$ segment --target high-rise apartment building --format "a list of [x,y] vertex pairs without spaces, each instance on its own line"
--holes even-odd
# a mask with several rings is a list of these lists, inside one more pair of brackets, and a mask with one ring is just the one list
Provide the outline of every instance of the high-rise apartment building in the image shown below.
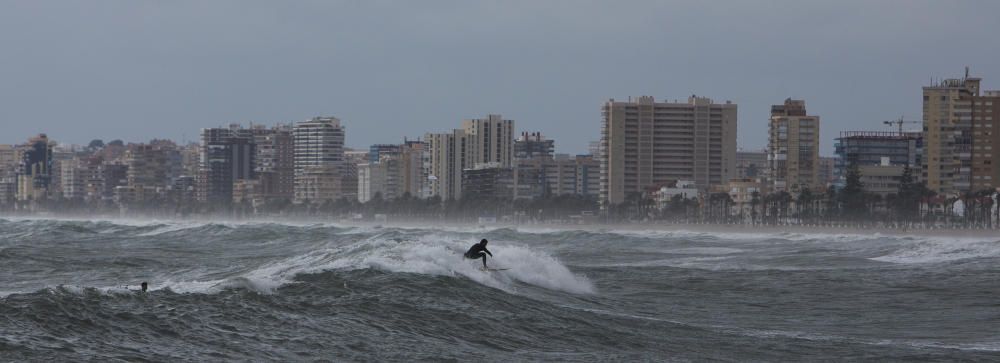
[[[908,166],[913,168],[914,177],[918,174],[922,163],[923,140],[922,133],[918,132],[851,131],[850,131],[843,131],[836,140],[833,178],[839,186],[844,184],[848,167],[853,163],[861,167],[881,167],[885,166],[904,167]],[[881,175],[889,175],[884,170]],[[903,170],[900,168],[893,168],[892,170]]]
[[784,105],[772,105],[769,127],[768,152],[768,174],[771,191],[776,192],[784,191],[795,193],[807,188],[815,191],[821,189],[824,185],[819,179],[819,151],[820,117],[807,114],[804,100],[793,100],[789,98],[785,100]]
[[234,124],[227,128],[207,128],[201,130],[201,142],[200,165],[197,193],[199,201],[204,202],[220,203],[226,206],[232,202],[232,190],[234,181],[254,178],[254,171],[256,152],[254,138],[248,130]]
[[200,166],[200,158],[201,148],[198,143],[190,143],[190,144],[180,147],[181,167],[180,174],[182,175],[194,177],[199,174]]
[[413,141],[405,140],[400,149],[401,175],[401,194],[408,194],[412,197],[424,197],[427,193],[427,182],[429,163],[429,154],[425,143],[421,141]]
[[429,155],[427,159],[429,163],[427,181],[431,196],[438,196],[443,200],[455,200],[460,198],[462,194],[462,170],[472,167],[471,159],[467,158],[468,144],[469,139],[464,130],[457,129],[450,133],[426,134],[424,138]]
[[50,184],[47,197],[50,198],[62,196],[63,186],[62,187],[61,168],[64,161],[73,159],[76,151],[72,145],[53,145],[50,175]]
[[923,88],[923,119],[925,135],[926,158],[923,165],[922,176],[930,190],[943,194],[965,193],[971,190],[973,162],[973,99],[979,95],[980,78],[965,78],[959,79],[947,79]]
[[110,200],[114,198],[116,189],[123,186],[127,186],[128,165],[119,161],[115,161],[113,162],[107,162],[100,166],[100,172],[101,182],[97,185],[101,188],[100,193],[100,198],[103,200]]
[[125,158],[129,166],[127,176],[129,186],[164,187],[170,186],[180,169],[180,155],[174,144],[161,142],[154,144],[145,144],[133,145],[126,153]]
[[1000,168],[995,164],[1000,156],[1000,136],[998,132],[1000,113],[1000,91],[981,91],[981,78],[968,77],[968,68],[964,78],[959,79],[946,79],[923,88],[923,116],[925,149],[922,174],[928,188],[940,194],[953,195],[991,189],[1000,186]]
[[[332,117],[315,117],[315,118],[295,124],[292,131],[294,147],[294,172],[295,176],[294,199],[295,203],[319,203],[336,200],[345,196],[344,147],[346,132],[339,119]],[[356,185],[356,178],[348,182]],[[347,189],[356,190],[353,186]]]
[[403,192],[403,165],[400,153],[382,153],[378,162],[369,162],[358,164],[357,174],[358,176],[358,200],[363,203],[370,201],[377,195],[384,200],[392,200],[402,196]]
[[17,150],[13,145],[0,145],[0,178],[6,176],[13,175],[19,162]]
[[461,125],[468,139],[467,158],[471,163],[468,167],[473,167],[479,164],[495,163],[502,167],[508,168],[512,166],[513,155],[514,125],[514,120],[504,120],[500,114],[490,114],[485,118],[464,120]]
[[104,158],[99,154],[93,154],[88,157],[80,159],[79,163],[77,163],[77,167],[82,179],[84,180],[84,193],[83,197],[86,202],[99,202],[105,199],[105,191],[104,187],[105,181],[105,177]]
[[982,92],[982,95],[973,98],[972,107],[973,136],[972,175],[972,185],[973,191],[979,191],[993,189],[1000,186],[1000,91],[993,90]]
[[597,196],[600,188],[600,163],[589,155],[579,155],[574,158],[564,156],[547,158],[543,157],[538,157],[527,159],[518,159],[514,172],[517,185],[515,192],[515,198],[531,198],[546,195],[554,196],[571,194]]
[[594,155],[577,155],[574,160],[576,167],[576,185],[575,194],[580,195],[590,196],[595,198],[599,196],[600,192],[601,165],[599,160]]
[[448,133],[432,133],[426,134],[423,141],[426,148],[426,164],[427,184],[425,188],[428,196],[438,196],[445,200],[460,199],[463,193],[463,181],[462,172],[466,169],[494,167],[511,168],[513,158],[513,134],[514,120],[504,120],[500,115],[490,115],[485,118],[464,120],[461,128]]
[[255,135],[256,151],[257,150],[255,171],[260,182],[260,187],[256,197],[266,199],[278,198],[290,200],[294,197],[294,170],[294,149],[292,131],[292,127],[288,125],[279,125]]
[[73,158],[71,159],[58,161],[61,165],[60,169],[61,189],[62,197],[66,199],[77,199],[82,200],[86,195],[86,174],[85,170],[82,166],[82,160],[79,158]]
[[16,182],[15,178],[11,177],[0,176],[0,210],[9,209],[13,207],[16,195]]
[[698,188],[705,190],[711,186],[724,184],[735,175],[737,119],[737,105],[728,101],[723,104],[714,103],[710,98],[691,96],[687,102],[656,102],[651,96],[644,96],[624,102],[611,100],[604,104],[602,110],[603,118],[601,148],[601,192],[600,199],[605,205],[622,203],[630,194],[643,192],[649,188],[682,180],[694,181]]
[[47,199],[48,191],[52,178],[51,174],[54,143],[44,133],[37,136],[30,139],[27,143],[20,146],[21,150],[20,155],[21,157],[17,172],[17,186],[16,199],[23,202]]

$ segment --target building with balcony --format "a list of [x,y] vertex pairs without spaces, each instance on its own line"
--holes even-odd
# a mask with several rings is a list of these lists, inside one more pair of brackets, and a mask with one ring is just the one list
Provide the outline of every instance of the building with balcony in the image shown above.
[[728,101],[722,104],[716,103],[708,98],[692,96],[685,102],[656,102],[653,97],[643,96],[625,102],[612,100],[605,103],[602,109],[603,118],[600,161],[601,165],[600,200],[603,206],[622,203],[629,194],[642,193],[652,187],[678,180],[691,180],[700,190],[706,190],[712,186],[724,184],[736,174],[737,105]]
[[[883,176],[891,170],[898,170],[897,181],[904,167],[909,166],[914,169],[914,175],[918,174],[922,164],[923,136],[920,132],[849,131],[843,131],[836,140],[835,147],[834,175],[835,185],[844,186],[847,170],[851,164],[855,164],[864,169]],[[862,172],[863,178],[866,173]]]
[[789,98],[782,105],[772,105],[769,124],[768,155],[768,179],[771,192],[785,191],[795,194],[804,189],[819,190],[824,188],[826,184],[819,179],[820,159],[819,155],[820,133],[820,117],[807,114],[804,100],[793,100]]
[[20,158],[16,174],[17,185],[16,198],[18,202],[27,202],[43,200],[48,198],[48,194],[53,175],[51,173],[53,162],[53,148],[55,144],[44,134],[40,134],[32,138],[26,143],[20,146]]
[[921,176],[928,188],[940,194],[955,195],[997,187],[1000,170],[994,162],[1000,155],[1000,137],[997,133],[1000,110],[994,105],[1000,105],[1000,91],[980,91],[981,78],[968,77],[968,68],[964,78],[958,79],[945,79],[923,88],[923,119],[925,152],[923,158]]
[[320,203],[354,196],[356,189],[356,175],[349,175],[345,163],[344,145],[346,132],[339,119],[332,117],[317,117],[310,120],[296,123],[293,128],[295,185],[294,186],[294,202],[299,203]]
[[251,132],[234,123],[227,128],[206,128],[201,130],[201,145],[198,196],[198,201],[227,205],[231,203],[233,198],[232,193],[233,183],[238,180],[253,179],[255,175],[254,171],[256,152],[254,138]]

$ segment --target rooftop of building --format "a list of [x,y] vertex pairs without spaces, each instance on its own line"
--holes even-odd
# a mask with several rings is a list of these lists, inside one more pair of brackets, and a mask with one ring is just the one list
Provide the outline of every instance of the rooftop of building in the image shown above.
[[772,105],[771,110],[771,116],[806,116],[805,100],[794,100],[790,98],[787,98],[782,105]]
[[617,101],[613,98],[609,99],[608,103],[629,104],[645,104],[680,105],[702,105],[725,106],[730,106],[734,107],[737,105],[726,99],[725,103],[715,103],[713,99],[706,97],[700,97],[696,95],[691,95],[687,100],[687,102],[682,102],[676,99],[672,101],[666,100],[662,102],[656,102],[654,96],[649,96],[629,97],[627,101]]
[[859,139],[882,140],[906,140],[920,138],[921,136],[921,132],[907,132],[905,131],[901,133],[896,131],[841,131],[838,140],[843,139]]

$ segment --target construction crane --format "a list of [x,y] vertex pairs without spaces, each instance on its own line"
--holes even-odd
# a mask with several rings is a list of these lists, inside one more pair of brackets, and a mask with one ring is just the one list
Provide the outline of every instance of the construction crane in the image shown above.
[[896,125],[898,127],[898,131],[901,135],[903,132],[903,125],[906,123],[919,124],[923,122],[921,121],[904,120],[904,117],[901,116],[899,119],[893,120],[889,120],[883,121],[883,124],[890,126]]

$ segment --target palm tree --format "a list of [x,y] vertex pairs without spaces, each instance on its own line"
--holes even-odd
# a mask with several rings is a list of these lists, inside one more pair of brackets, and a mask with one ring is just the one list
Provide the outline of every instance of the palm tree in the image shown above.
[[840,191],[839,195],[842,208],[842,214],[851,219],[864,219],[865,215],[867,211],[866,194],[864,189],[864,185],[861,181],[861,173],[856,163],[851,163],[847,171],[845,187]]
[[751,224],[756,224],[758,220],[758,212],[757,210],[758,206],[761,202],[761,195],[759,191],[755,191],[751,193],[751,202],[750,200],[751,208]]
[[800,221],[806,222],[811,220],[813,213],[813,205],[815,200],[815,196],[809,188],[803,188],[800,193],[796,201]]

